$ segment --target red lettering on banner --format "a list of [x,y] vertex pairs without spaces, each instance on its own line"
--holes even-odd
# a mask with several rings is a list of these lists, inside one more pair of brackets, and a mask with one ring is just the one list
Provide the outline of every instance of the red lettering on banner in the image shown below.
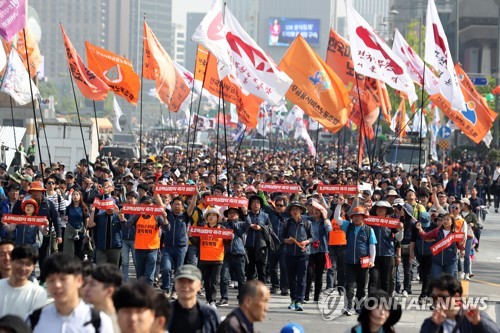
[[233,235],[233,230],[231,229],[219,229],[204,227],[197,227],[191,226],[188,231],[192,234],[190,235],[196,237],[207,236],[211,236],[215,238],[232,239]]
[[197,189],[195,185],[185,185],[187,186],[181,185],[156,185],[155,188],[154,193],[157,194],[173,194],[188,195],[192,195],[197,193]]
[[375,226],[391,228],[399,228],[399,226],[400,220],[396,218],[387,218],[375,216],[369,216],[364,219],[364,223],[371,226]]
[[235,197],[215,196],[208,196],[205,198],[205,202],[209,205],[225,206],[232,207],[241,207],[248,206],[248,199],[246,198]]
[[124,204],[122,207],[122,212],[123,214],[144,215],[154,215],[156,216],[163,215],[164,210],[163,207],[156,205],[152,205]]
[[365,256],[367,257],[361,257],[360,259],[360,263],[362,268],[368,268],[369,266],[370,260],[370,256]]
[[358,193],[358,189],[357,185],[333,185],[319,184],[318,187],[318,192],[320,193],[335,194],[349,194],[349,195]]
[[46,217],[44,216],[30,216],[20,215],[8,214],[4,214],[2,218],[2,223],[13,224],[22,224],[40,226],[44,226],[48,225],[48,221]]
[[434,244],[430,247],[431,250],[433,255],[436,255],[443,251],[453,244],[453,243],[463,241],[465,236],[464,233],[451,233],[446,237],[438,242]]
[[103,200],[96,198],[95,198],[93,203],[92,205],[97,209],[101,210],[116,209],[118,208],[115,203],[114,199],[107,199]]
[[266,183],[262,183],[259,185],[259,189],[265,192],[275,192],[290,193],[294,193],[299,191],[300,190],[300,186],[295,184],[278,184]]

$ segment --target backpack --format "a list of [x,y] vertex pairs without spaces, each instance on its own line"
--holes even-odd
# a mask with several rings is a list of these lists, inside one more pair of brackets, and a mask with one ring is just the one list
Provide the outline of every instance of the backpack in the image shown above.
[[[371,227],[365,224],[364,224],[363,228],[365,232],[367,235],[367,247],[369,250],[370,241]],[[346,240],[348,239],[351,232],[354,231],[355,227],[354,224],[350,223],[348,226],[346,233]]]
[[[306,231],[309,237],[311,234],[311,226],[310,221],[306,218],[304,218],[304,224]],[[287,222],[285,226],[285,236],[288,236],[288,233],[291,225],[292,224]]]
[[[91,320],[83,324],[86,326],[90,324],[94,327],[96,333],[100,333],[101,323],[100,311],[96,309],[93,307],[90,308],[91,312]],[[32,313],[28,317],[29,322],[32,330],[35,328],[39,321],[41,314],[43,308],[39,308]]]

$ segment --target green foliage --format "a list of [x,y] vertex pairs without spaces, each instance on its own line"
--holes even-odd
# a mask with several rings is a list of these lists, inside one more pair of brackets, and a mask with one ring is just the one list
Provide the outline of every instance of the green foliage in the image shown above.
[[495,162],[500,162],[500,150],[496,149],[490,149],[489,152],[488,157],[490,161]]
[[[415,52],[419,54],[422,59],[423,57],[424,48],[423,44],[425,39],[425,24],[421,23],[419,19],[412,19],[406,28],[406,37],[405,35],[406,40]],[[420,32],[418,31],[420,27]]]
[[52,95],[54,98],[55,103],[57,104],[58,96],[57,90],[50,82],[46,81],[39,81],[38,84],[38,88],[43,98],[47,98]]

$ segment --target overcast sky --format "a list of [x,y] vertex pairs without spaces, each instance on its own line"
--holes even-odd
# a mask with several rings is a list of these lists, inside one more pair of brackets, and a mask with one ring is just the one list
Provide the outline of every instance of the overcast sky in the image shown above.
[[173,6],[172,19],[174,23],[182,24],[184,27],[186,23],[186,12],[207,12],[212,2],[211,0],[173,0]]

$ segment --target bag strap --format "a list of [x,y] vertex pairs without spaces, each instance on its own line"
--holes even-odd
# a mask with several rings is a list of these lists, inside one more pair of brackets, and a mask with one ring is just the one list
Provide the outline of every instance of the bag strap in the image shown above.
[[96,333],[100,333],[101,323],[100,311],[93,307],[90,308],[91,313],[91,317],[90,321],[86,322],[83,326],[86,326],[90,324],[94,327]]
[[41,314],[43,308],[39,308],[32,312],[28,317],[30,325],[32,330],[35,328],[39,321]]

